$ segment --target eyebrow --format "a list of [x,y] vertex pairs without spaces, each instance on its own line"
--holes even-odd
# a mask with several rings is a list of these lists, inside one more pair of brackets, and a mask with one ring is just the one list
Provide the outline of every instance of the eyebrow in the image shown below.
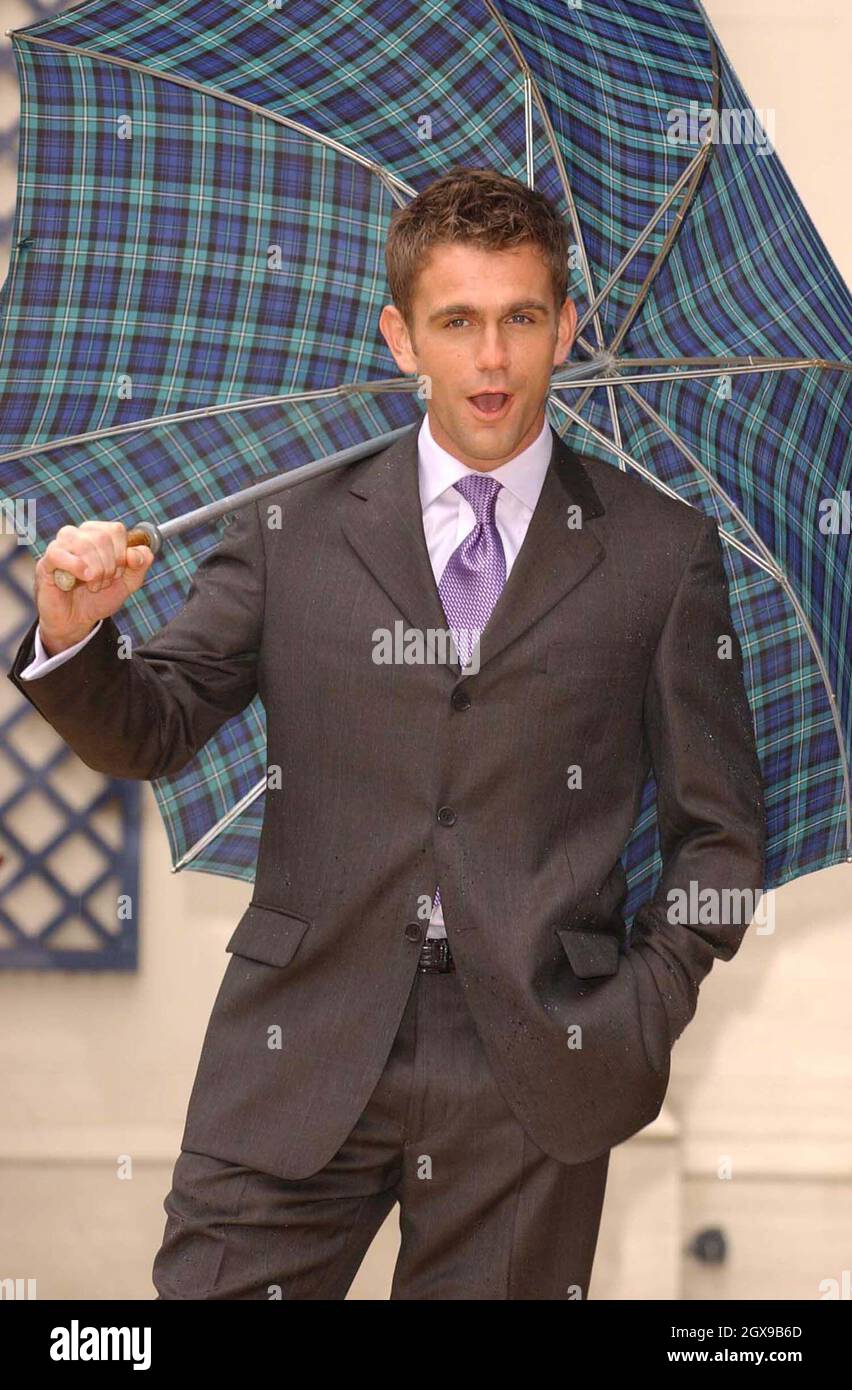
[[[428,322],[440,318],[462,315],[475,316],[478,312],[476,306],[465,304],[449,304],[441,307],[428,316]],[[531,299],[521,302],[513,303],[501,311],[501,316],[527,309],[535,309],[547,312],[549,306],[541,301]]]

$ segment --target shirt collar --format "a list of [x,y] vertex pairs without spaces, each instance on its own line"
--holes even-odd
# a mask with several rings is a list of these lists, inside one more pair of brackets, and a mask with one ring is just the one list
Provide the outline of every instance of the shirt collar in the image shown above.
[[[552,438],[550,426],[546,418],[538,437],[520,453],[506,463],[488,472],[533,512],[536,507],[552,452]],[[426,411],[418,433],[418,476],[422,510],[463,476],[479,471],[468,467],[438,444],[433,437]]]

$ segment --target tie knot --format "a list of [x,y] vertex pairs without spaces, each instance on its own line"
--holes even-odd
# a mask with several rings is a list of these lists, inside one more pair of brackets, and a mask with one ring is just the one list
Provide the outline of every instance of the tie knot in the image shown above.
[[465,498],[470,505],[478,521],[483,523],[489,511],[493,507],[502,484],[497,480],[487,475],[472,472],[455,481],[454,486]]

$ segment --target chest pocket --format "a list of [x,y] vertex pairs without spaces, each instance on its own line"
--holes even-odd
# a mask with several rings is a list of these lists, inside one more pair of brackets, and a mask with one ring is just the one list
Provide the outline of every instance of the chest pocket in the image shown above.
[[568,680],[604,682],[645,679],[645,650],[636,642],[584,642],[555,641],[548,644],[539,654],[538,669]]

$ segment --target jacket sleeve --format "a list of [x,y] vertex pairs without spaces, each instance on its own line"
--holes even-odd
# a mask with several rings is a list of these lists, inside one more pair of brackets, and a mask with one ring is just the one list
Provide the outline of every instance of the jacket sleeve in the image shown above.
[[49,657],[44,649],[38,624],[37,623],[33,635],[34,659],[29,666],[20,670],[19,674],[22,680],[38,679],[71,658],[83,645],[91,640],[99,629],[103,620],[99,620],[89,634],[71,647]]
[[130,651],[113,618],[107,618],[74,655],[37,679],[25,680],[20,675],[33,658],[37,618],[21,642],[8,677],[88,767],[114,777],[141,780],[154,779],[179,772],[227,719],[244,709],[257,693],[257,668],[264,614],[265,553],[257,504],[251,502],[234,513],[217,545],[205,555],[193,573],[185,602],[177,613],[152,639]]
[[707,520],[702,526],[680,580],[655,653],[645,692],[644,728],[657,784],[657,811],[663,867],[656,893],[634,915],[630,950],[637,967],[640,991],[647,997],[655,985],[667,1017],[672,1045],[695,1014],[700,984],[717,958],[728,961],[738,949],[763,889],[766,834],[764,794],[751,714],[742,673],[742,654],[731,617],[721,539],[715,521]]

